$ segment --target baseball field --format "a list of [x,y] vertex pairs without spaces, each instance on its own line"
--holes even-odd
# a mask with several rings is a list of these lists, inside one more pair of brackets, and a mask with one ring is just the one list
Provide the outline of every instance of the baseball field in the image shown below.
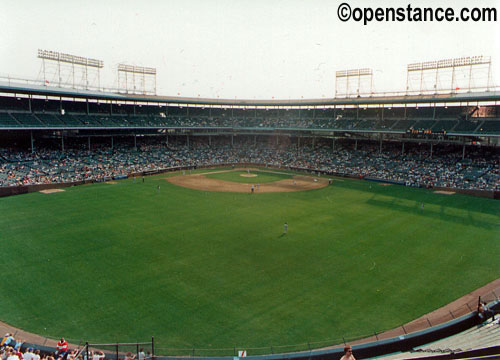
[[0,198],[0,252],[2,256],[2,279],[0,286],[0,319],[16,327],[49,337],[64,336],[71,341],[110,342],[147,341],[154,334],[159,352],[197,347],[207,349],[264,347],[312,342],[339,343],[343,337],[361,337],[398,326],[442,306],[487,283],[500,277],[500,202],[457,194],[441,194],[428,190],[358,180],[314,178],[279,171],[226,169],[214,169],[154,176],[66,188],[58,192],[30,194]]

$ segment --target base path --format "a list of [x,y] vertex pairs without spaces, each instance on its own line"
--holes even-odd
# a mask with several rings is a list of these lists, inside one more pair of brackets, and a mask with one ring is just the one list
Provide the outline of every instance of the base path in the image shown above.
[[[246,193],[250,193],[253,184],[256,193],[285,192],[295,192],[322,188],[328,186],[329,180],[325,178],[308,176],[294,175],[292,179],[286,179],[273,182],[264,183],[260,183],[258,191],[255,183],[240,183],[205,177],[205,175],[217,172],[208,173],[187,175],[179,175],[166,178],[170,183],[188,188],[207,191]],[[247,169],[233,169],[219,172],[226,172],[244,170],[246,171]],[[258,169],[249,169],[253,171]]]

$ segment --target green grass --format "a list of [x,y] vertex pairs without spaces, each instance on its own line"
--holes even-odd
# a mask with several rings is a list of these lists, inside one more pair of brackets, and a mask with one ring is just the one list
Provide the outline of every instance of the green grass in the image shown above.
[[[226,181],[236,182],[241,183],[255,183],[253,184],[273,182],[281,180],[288,179],[292,178],[292,175],[277,171],[258,171],[254,170],[248,171],[244,171],[234,170],[236,171],[221,172],[210,174],[205,175],[206,177],[218,179]],[[252,177],[243,176],[249,174],[258,176]]]
[[[65,192],[46,195],[39,193],[0,198],[0,248],[3,280],[0,284],[1,320],[23,329],[54,338],[64,336],[74,341],[107,342],[145,341],[154,334],[158,348],[244,348],[293,344],[329,340],[339,342],[342,338],[367,335],[405,323],[452,301],[500,276],[500,201],[458,195],[447,196],[420,189],[379,185],[366,181],[336,180],[333,185],[319,190],[290,193],[241,194],[198,191],[175,186],[165,181],[165,176],[156,176],[142,182],[120,181],[118,185],[100,184],[67,188]],[[285,220],[288,224],[288,234],[282,235]],[[161,194],[155,189],[161,183]]]

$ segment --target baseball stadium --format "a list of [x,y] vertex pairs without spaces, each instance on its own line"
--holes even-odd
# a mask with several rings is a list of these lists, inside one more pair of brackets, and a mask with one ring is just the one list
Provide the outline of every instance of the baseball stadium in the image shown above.
[[[0,5],[2,55],[0,65],[0,251],[3,256],[0,289],[0,360],[239,360],[474,359],[500,359],[500,88],[495,73],[495,21],[471,23],[459,18],[447,23],[382,22],[334,18],[345,13],[335,2],[229,2],[224,0],[177,2],[148,1],[125,5],[116,1],[57,4],[25,1],[22,6],[9,0]],[[353,16],[363,12],[353,1]]]
[[[145,340],[155,356],[233,357],[244,351],[247,356],[285,358],[334,358],[348,341],[356,351],[371,356],[412,349],[417,345],[477,325],[477,305],[479,296],[495,308],[499,286],[499,252],[500,177],[499,172],[500,94],[495,88],[434,94],[376,94],[305,100],[229,100],[173,97],[127,92],[109,92],[9,79],[0,83],[0,200],[4,277],[1,302],[4,327],[35,347],[50,347],[62,335],[78,349],[88,342],[118,356],[128,345],[133,353]],[[38,52],[43,61],[62,61],[63,55]],[[365,75],[357,70],[355,81]]]

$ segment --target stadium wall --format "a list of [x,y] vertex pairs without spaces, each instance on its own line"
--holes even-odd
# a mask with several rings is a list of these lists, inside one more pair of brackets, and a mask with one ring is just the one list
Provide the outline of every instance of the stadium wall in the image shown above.
[[493,199],[500,199],[500,191],[475,190],[467,189],[458,189],[442,187],[435,187],[432,189],[440,191],[446,191],[458,193],[475,196],[477,197],[481,197]]

